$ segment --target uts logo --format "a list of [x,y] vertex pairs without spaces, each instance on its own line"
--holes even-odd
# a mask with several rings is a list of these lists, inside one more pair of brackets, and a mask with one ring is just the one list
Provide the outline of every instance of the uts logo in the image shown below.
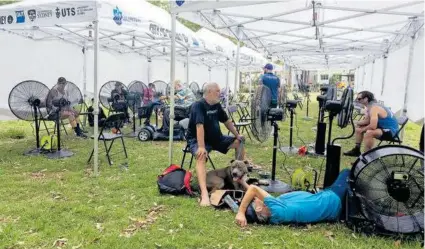
[[27,13],[30,20],[33,21],[35,20],[37,15],[36,14],[36,10],[34,9],[29,9]]
[[75,16],[76,13],[75,8],[65,8],[59,9],[57,6],[56,11],[56,17],[59,18],[62,16],[63,17],[71,16]]
[[122,10],[121,12],[117,6],[114,10],[113,8],[113,18],[114,22],[118,25],[121,25],[122,23],[123,16],[122,14]]
[[21,11],[15,11],[16,15],[16,23],[25,23],[25,14],[23,10]]

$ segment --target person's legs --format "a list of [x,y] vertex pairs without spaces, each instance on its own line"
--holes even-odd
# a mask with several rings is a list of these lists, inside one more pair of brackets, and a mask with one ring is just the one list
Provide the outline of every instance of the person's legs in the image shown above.
[[[196,171],[199,185],[201,193],[201,198],[200,205],[203,206],[209,206],[210,204],[209,194],[206,185],[206,161],[207,157],[205,155],[199,156],[201,157],[196,157],[196,153],[198,149],[198,145],[196,140],[192,140],[188,141],[191,152],[196,158]],[[208,149],[207,147],[207,151],[209,151]]]
[[362,132],[362,128],[360,127],[356,127],[355,132],[355,142],[356,144],[354,148],[349,151],[345,152],[344,155],[348,156],[352,156],[357,157],[361,155],[361,144],[364,138],[364,132]]
[[373,148],[374,144],[375,137],[376,138],[380,138],[383,134],[383,133],[382,129],[377,129],[375,130],[369,130],[365,133],[364,137],[364,141],[365,151],[366,152]]
[[[229,149],[235,149],[235,155],[238,155],[238,152],[241,145],[240,141],[235,138],[236,137],[223,135],[221,139],[217,144],[213,144],[212,147],[212,149],[220,152],[226,155]],[[243,147],[240,153],[240,157],[242,161],[243,160],[245,159],[245,151],[244,147]]]
[[330,186],[327,188],[332,191],[339,196],[341,200],[344,198],[345,194],[348,189],[349,185],[347,179],[349,177],[350,171],[349,169],[345,169],[341,171],[338,176],[334,183]]
[[[234,148],[235,150],[235,155],[238,156],[239,156],[240,160],[244,160],[245,158],[245,148],[243,147],[242,146],[241,151],[240,148],[241,147],[241,143],[238,139],[234,139],[233,143],[228,147],[229,149]],[[239,149],[240,151],[240,156],[238,153],[239,153]]]
[[164,110],[163,119],[161,130],[163,132],[168,132],[169,130],[170,116],[169,118],[170,113],[170,109],[168,108]]

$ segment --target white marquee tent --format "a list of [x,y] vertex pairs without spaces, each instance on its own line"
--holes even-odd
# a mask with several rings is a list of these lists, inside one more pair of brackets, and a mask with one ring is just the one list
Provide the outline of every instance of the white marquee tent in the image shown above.
[[[0,41],[2,45],[6,44],[13,51],[1,50],[9,60],[2,60],[3,69],[8,68],[14,72],[13,78],[7,69],[5,72],[14,79],[13,84],[8,83],[2,92],[2,97],[7,98],[4,93],[8,94],[13,85],[23,80],[34,79],[53,85],[59,76],[73,75],[68,80],[76,82],[81,88],[79,81],[83,81],[84,94],[91,92],[95,100],[94,105],[98,105],[98,84],[111,80],[119,79],[123,82],[141,78],[145,73],[144,69],[148,68],[146,81],[156,78],[155,73],[161,77],[160,73],[169,74],[169,67],[164,68],[164,63],[159,60],[148,63],[151,58],[168,59],[170,40],[171,21],[160,22],[164,15],[154,11],[155,7],[144,1],[132,0],[97,0],[75,1],[53,0],[28,0],[0,7]],[[181,61],[187,62],[189,50],[194,62],[201,66],[206,64],[201,59],[202,54],[212,54],[207,45],[200,43],[194,33],[179,23],[173,28],[177,28],[178,57]],[[96,174],[98,167],[98,160],[97,156],[98,142],[94,140],[95,153],[94,166]],[[186,72],[180,71],[180,78],[188,77],[188,71],[186,66]],[[95,117],[94,137],[97,137],[98,127]],[[92,84],[87,84],[93,76]],[[183,70],[183,63],[178,67]],[[159,69],[151,71],[150,67]]]
[[[420,47],[415,50],[415,40],[423,40],[424,6],[423,1],[341,1],[335,0],[311,1],[298,1],[294,0],[280,1],[210,1],[176,1],[171,11],[172,23],[177,15],[209,29],[235,38],[245,43],[250,47],[267,55],[282,59],[288,64],[303,70],[334,69],[352,69],[361,67],[356,73],[363,72],[361,78],[377,79],[380,73],[373,73],[376,66],[361,66],[385,56],[397,58],[397,53],[402,53],[407,59],[399,62],[395,59],[384,63],[393,69],[392,73],[400,72],[398,78],[387,82],[387,76],[391,77],[391,72],[387,74],[388,69],[384,70],[382,80],[368,85],[384,84],[384,96],[395,108],[401,104],[394,104],[396,98],[400,99],[405,113],[412,117],[423,119],[423,92],[414,89],[423,89],[423,71],[411,72],[423,65],[423,53],[416,57],[421,62],[414,62],[414,51],[421,51]],[[385,97],[386,92],[394,94],[394,82],[403,86],[399,90],[397,96]],[[406,105],[409,98],[422,100],[414,105]],[[173,79],[173,63],[175,53],[171,52],[171,79]],[[360,84],[365,85],[366,81],[362,80]],[[170,148],[170,162],[172,157]],[[411,48],[401,49],[407,46]]]

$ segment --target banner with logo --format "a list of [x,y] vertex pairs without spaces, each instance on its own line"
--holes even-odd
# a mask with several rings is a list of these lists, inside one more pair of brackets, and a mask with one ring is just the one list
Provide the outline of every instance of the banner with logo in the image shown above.
[[29,26],[52,26],[56,25],[83,22],[89,22],[95,20],[97,11],[95,2],[71,1],[67,2],[59,2],[55,4],[50,4],[30,6],[16,7],[9,9],[6,8],[0,9],[0,28],[5,28],[5,29]]

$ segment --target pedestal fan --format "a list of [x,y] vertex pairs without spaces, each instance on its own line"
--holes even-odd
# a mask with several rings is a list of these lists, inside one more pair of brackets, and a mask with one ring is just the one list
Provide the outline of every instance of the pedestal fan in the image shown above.
[[197,82],[194,82],[190,83],[189,87],[192,91],[196,98],[198,100],[202,98],[202,91],[199,86]]
[[33,121],[35,124],[36,148],[24,153],[26,155],[36,155],[40,154],[39,120],[43,115],[47,115],[47,112],[45,108],[45,101],[47,96],[49,92],[49,88],[41,82],[31,80],[27,80],[22,82],[18,84],[13,88],[9,94],[8,103],[11,111],[18,119],[29,121]]
[[132,81],[129,86],[129,91],[127,99],[130,110],[131,108],[132,114],[133,125],[132,127],[133,131],[129,134],[125,135],[127,136],[136,137],[138,136],[138,132],[136,132],[136,113],[142,105],[143,98],[144,96],[144,92],[149,88],[141,81]]
[[47,157],[51,159],[56,159],[73,156],[73,152],[63,149],[62,149],[60,129],[60,125],[61,119],[68,116],[73,115],[77,118],[81,110],[83,101],[83,97],[81,92],[77,86],[71,82],[68,81],[64,82],[60,82],[53,87],[49,92],[46,99],[46,103],[47,109],[49,116],[48,118],[55,121],[55,129],[57,133],[57,150],[47,153]]

